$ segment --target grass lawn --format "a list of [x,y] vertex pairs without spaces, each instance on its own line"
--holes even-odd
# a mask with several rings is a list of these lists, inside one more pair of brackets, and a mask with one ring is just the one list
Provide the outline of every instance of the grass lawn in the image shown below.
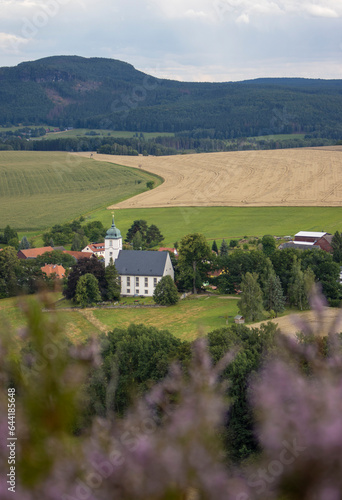
[[[175,306],[163,308],[143,308],[76,310],[72,311],[57,311],[62,326],[68,338],[75,342],[83,342],[91,335],[100,333],[100,330],[110,330],[116,327],[126,327],[132,323],[142,323],[162,329],[166,329],[179,338],[186,340],[194,340],[197,336],[205,334],[217,328],[226,326],[227,316],[229,325],[233,322],[233,318],[238,312],[237,305],[238,299],[234,297],[222,296],[206,296],[201,295],[182,300]],[[0,323],[7,330],[11,328],[16,330],[25,326],[25,316],[19,308],[17,298],[0,299]],[[140,303],[152,303],[151,299],[140,299]],[[132,303],[133,300],[123,298],[122,302]],[[27,301],[35,300],[34,296],[28,296]]]
[[[224,237],[226,240],[243,238],[245,236],[257,236],[261,237],[266,234],[277,236],[293,235],[301,230],[312,231],[319,231],[323,230],[334,234],[336,230],[342,232],[342,208],[338,207],[269,207],[265,208],[259,207],[177,207],[173,208],[160,208],[126,209],[116,210],[115,215],[116,226],[120,229],[124,238],[127,231],[135,219],[145,219],[149,225],[154,223],[160,229],[165,239],[162,245],[171,246],[187,234],[197,232],[204,234],[209,241],[216,240],[219,245]],[[86,215],[92,220],[99,220],[108,228],[111,222],[110,212],[106,209],[100,209]]]
[[237,304],[238,298],[227,298],[227,296],[206,296],[200,295],[196,297],[190,297],[180,301],[177,305],[165,308],[127,309],[99,309],[92,311],[95,317],[110,330],[116,327],[126,327],[132,323],[141,323],[161,329],[169,330],[172,334],[184,340],[192,340],[217,328],[226,326],[226,316],[228,316],[228,323],[231,324],[235,315],[238,314]]
[[[58,311],[58,316],[61,327],[71,341],[77,343],[83,343],[90,335],[99,335],[99,330],[90,322],[77,310],[75,311]],[[3,299],[0,300],[0,335],[2,329],[7,331],[13,329],[15,331],[25,326],[26,322],[25,316],[21,309],[18,306],[18,302],[19,298],[13,297],[15,298]],[[27,296],[24,300],[29,302],[35,300],[35,296]]]
[[44,230],[53,225],[65,222],[96,208],[104,208],[115,201],[120,201],[145,191],[147,181],[154,181],[157,186],[161,181],[158,177],[140,170],[108,163],[98,162],[89,158],[83,158],[60,152],[44,152],[0,151],[0,199],[1,227],[3,228],[8,224],[20,232],[27,234],[31,231]]

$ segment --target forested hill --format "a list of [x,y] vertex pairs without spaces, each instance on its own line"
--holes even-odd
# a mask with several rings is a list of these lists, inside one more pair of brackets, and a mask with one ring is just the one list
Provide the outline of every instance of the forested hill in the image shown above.
[[54,56],[31,62],[22,63],[15,67],[0,68],[0,126],[43,124],[82,128],[102,128],[148,132],[175,132],[219,139],[283,133],[304,133],[314,137],[325,137],[342,140],[342,80],[322,80],[291,78],[269,78],[227,83],[190,83],[154,78],[136,70],[131,64],[115,60],[102,58],[86,58],[75,56]]

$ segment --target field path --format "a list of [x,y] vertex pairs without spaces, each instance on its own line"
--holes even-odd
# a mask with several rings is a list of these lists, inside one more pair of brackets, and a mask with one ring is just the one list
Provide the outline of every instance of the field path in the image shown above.
[[[168,156],[118,156],[93,154],[94,159],[142,169],[162,177],[166,181],[156,188],[114,205],[108,208],[137,208],[203,206],[249,206],[253,207],[282,206],[342,206],[342,146],[330,148],[308,148],[283,150],[245,151],[221,153],[210,153]],[[91,153],[76,153],[88,157]]]
[[103,324],[103,323],[96,318],[93,312],[94,309],[90,308],[79,310],[78,309],[79,314],[80,314],[86,318],[90,323],[100,331],[104,333],[106,333],[111,329],[107,327]]

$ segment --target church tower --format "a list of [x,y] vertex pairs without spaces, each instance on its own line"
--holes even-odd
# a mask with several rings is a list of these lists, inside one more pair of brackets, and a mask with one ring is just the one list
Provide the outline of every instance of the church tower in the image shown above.
[[105,266],[109,265],[111,258],[115,264],[115,261],[118,257],[120,250],[122,250],[122,238],[120,230],[116,228],[114,221],[114,213],[112,219],[112,226],[107,231],[105,238]]

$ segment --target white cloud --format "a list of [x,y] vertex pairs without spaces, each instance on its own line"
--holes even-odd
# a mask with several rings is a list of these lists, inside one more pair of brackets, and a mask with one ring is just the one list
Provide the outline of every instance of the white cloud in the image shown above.
[[250,21],[253,17],[264,16],[294,14],[300,16],[304,16],[308,14],[315,17],[326,17],[335,18],[342,17],[342,2],[334,0],[307,0],[303,2],[296,0],[215,0],[213,4],[217,17],[221,20],[234,16],[235,20],[239,22],[248,18]]
[[26,44],[30,41],[29,39],[13,35],[8,33],[0,32],[0,50],[6,53],[12,54],[11,53],[17,54],[22,46]]

